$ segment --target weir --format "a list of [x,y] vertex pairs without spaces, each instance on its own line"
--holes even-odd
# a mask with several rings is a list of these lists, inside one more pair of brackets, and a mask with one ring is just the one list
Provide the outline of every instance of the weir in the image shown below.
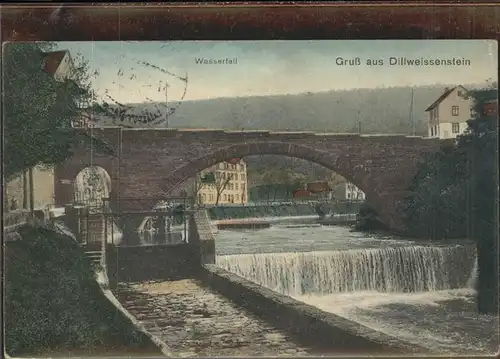
[[422,292],[461,288],[473,285],[472,277],[475,264],[475,247],[455,245],[453,246],[407,246],[397,247],[297,253],[244,254],[217,257],[217,265],[226,270],[280,293],[295,296],[312,293],[317,294],[364,291],[393,292]]

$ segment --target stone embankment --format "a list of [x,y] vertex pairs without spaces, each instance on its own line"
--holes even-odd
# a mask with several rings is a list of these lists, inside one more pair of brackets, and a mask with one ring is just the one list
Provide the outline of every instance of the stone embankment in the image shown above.
[[261,229],[270,228],[272,224],[268,221],[256,220],[248,220],[244,221],[235,219],[237,220],[219,220],[216,225],[218,230],[239,229]]
[[162,282],[136,283],[120,286],[116,292],[116,296],[127,310],[151,333],[165,343],[176,356],[188,357],[193,356],[298,356],[310,354],[322,354],[309,348],[300,346],[284,332],[274,328],[254,315],[241,309],[219,294],[214,293],[204,287],[195,280],[187,279],[178,281]]

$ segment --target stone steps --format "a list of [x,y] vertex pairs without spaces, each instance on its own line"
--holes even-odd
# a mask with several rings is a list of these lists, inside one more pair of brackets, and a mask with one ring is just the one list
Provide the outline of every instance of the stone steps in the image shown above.
[[101,260],[103,256],[103,251],[86,251],[85,254],[86,258],[87,258],[94,264],[99,265],[101,264]]

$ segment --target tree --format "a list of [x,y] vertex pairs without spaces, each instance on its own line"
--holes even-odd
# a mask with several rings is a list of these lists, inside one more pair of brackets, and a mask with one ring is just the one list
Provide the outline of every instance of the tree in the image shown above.
[[[48,43],[30,42],[32,43],[9,43],[5,45],[3,54],[4,64],[4,173],[7,180],[28,169],[40,164],[51,165],[60,163],[72,155],[74,149],[79,145],[89,140],[87,135],[72,128],[72,122],[80,119],[83,111],[88,108],[93,101],[93,96],[91,91],[87,64],[82,60],[75,61],[74,68],[70,76],[62,81],[58,81],[50,74],[43,70],[48,51],[54,50],[54,44]],[[102,142],[95,140],[96,149],[110,151]]]
[[193,187],[193,195],[195,199],[198,199],[199,194],[201,190],[205,185],[206,184],[202,181],[202,177],[201,174],[197,174],[195,178],[195,181]]
[[419,170],[410,188],[411,194],[407,199],[407,226],[412,234],[419,236],[431,236],[435,238],[441,238],[449,236],[460,237],[467,236],[476,242],[479,268],[478,291],[478,311],[482,313],[498,313],[498,241],[497,237],[498,203],[498,178],[497,133],[498,125],[497,102],[498,90],[494,87],[470,91],[470,94],[474,101],[472,119],[468,121],[468,130],[453,143],[444,143],[440,152],[428,157]]
[[223,192],[224,191],[231,180],[231,174],[227,174],[224,176],[220,173],[216,173],[214,177],[215,177],[215,181],[214,184],[216,191],[216,201],[215,205],[217,206],[219,202],[221,196]]
[[467,177],[465,156],[456,150],[456,144],[444,142],[441,151],[427,157],[414,178],[409,190],[412,194],[407,198],[406,219],[407,228],[412,235],[430,238],[462,237],[466,236],[466,215],[467,211],[463,187]]
[[213,172],[207,172],[209,173],[201,174],[203,173],[198,173],[195,178],[195,181],[193,189],[193,197],[198,198],[199,193],[203,187],[207,186],[208,185],[214,185],[216,184],[215,173]]
[[470,222],[471,228],[470,233],[477,246],[478,264],[479,277],[477,283],[478,298],[477,303],[479,313],[498,313],[498,239],[497,235],[498,225],[498,149],[497,145],[498,123],[497,105],[498,91],[495,83],[492,87],[472,92],[474,100],[474,119],[469,122],[469,131],[459,139],[458,146],[468,159],[468,167],[470,171],[470,180],[468,189],[470,201]]

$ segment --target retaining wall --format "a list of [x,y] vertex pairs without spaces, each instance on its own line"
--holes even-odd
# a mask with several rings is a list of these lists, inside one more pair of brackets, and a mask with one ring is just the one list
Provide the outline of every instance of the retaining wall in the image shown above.
[[108,246],[106,250],[106,255],[107,271],[111,287],[115,287],[117,280],[121,282],[130,282],[156,280],[173,280],[187,278],[191,278],[196,270],[200,267],[199,260],[193,255],[192,248],[187,244],[180,244],[176,245],[149,245],[127,246]]
[[396,339],[330,313],[325,312],[319,309],[273,291],[222,269],[214,265],[205,265],[198,274],[198,278],[207,286],[223,295],[234,302],[266,320],[276,327],[289,332],[304,341],[308,344],[325,348],[330,348],[336,352],[373,354],[398,353],[425,353],[424,349],[414,345],[402,342]]
[[[316,207],[317,203],[303,203],[297,202],[296,203],[264,204],[230,205],[211,206],[207,208],[208,214],[212,220],[236,219],[249,218],[276,217],[301,216],[317,215]],[[322,207],[326,210],[336,214],[358,213],[362,202],[340,202],[338,203],[323,203]]]

